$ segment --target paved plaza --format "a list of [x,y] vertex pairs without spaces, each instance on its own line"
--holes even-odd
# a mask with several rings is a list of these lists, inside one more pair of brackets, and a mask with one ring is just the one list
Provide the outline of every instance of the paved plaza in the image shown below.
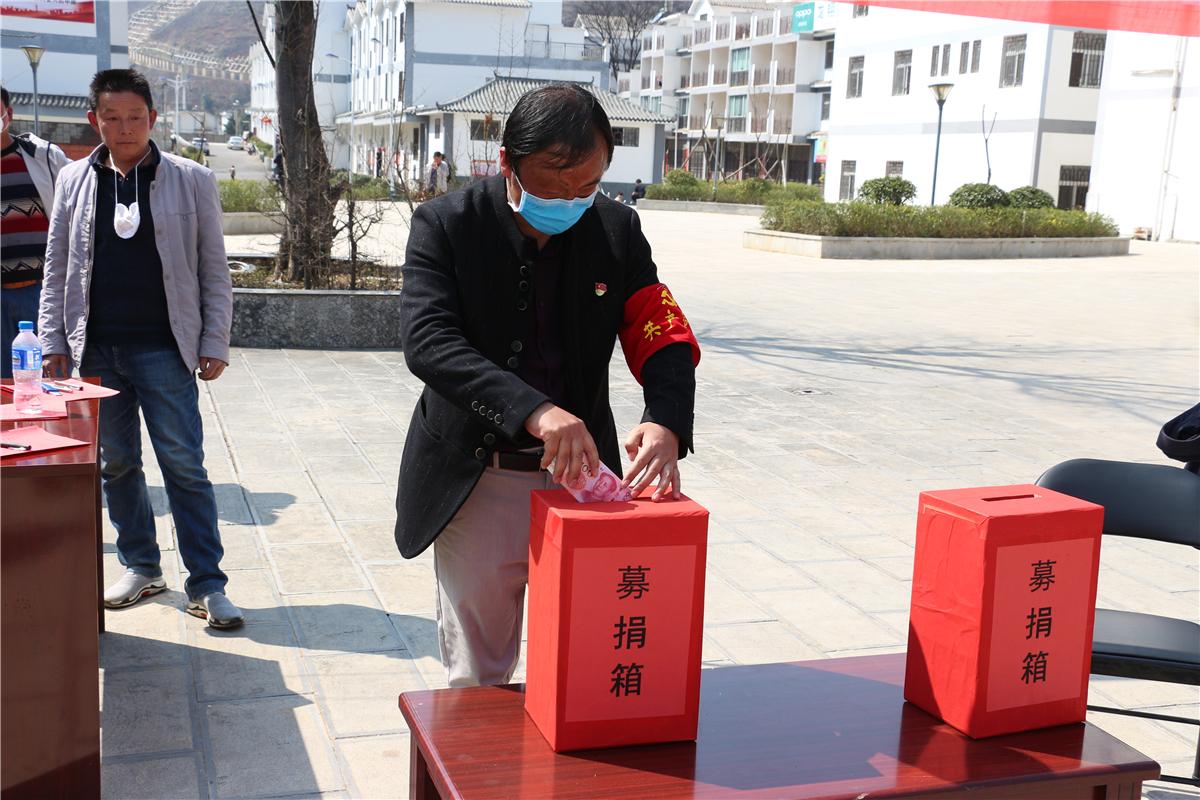
[[[705,613],[704,667],[895,652],[905,648],[917,496],[920,490],[1030,482],[1058,461],[1080,456],[1166,463],[1154,444],[1160,424],[1197,401],[1199,248],[1135,242],[1129,257],[1058,260],[901,262],[812,260],[742,249],[740,232],[757,224],[752,217],[648,211],[641,215],[661,272],[695,327],[705,354],[698,370],[695,454],[683,461],[684,491],[712,511]],[[104,795],[111,798],[298,797],[406,797],[410,739],[396,702],[400,692],[446,685],[438,657],[431,553],[405,562],[392,543],[395,484],[406,427],[420,387],[397,351],[238,350],[222,379],[202,386],[207,462],[218,496],[230,596],[248,615],[244,629],[222,633],[183,613],[184,595],[161,478],[148,456],[169,591],[132,608],[109,614],[101,648]],[[1200,573],[1195,553],[1142,541],[1104,540],[1099,605],[1196,619],[1200,605]],[[1196,728],[1093,714],[1092,720],[1177,773],[1191,772]],[[1196,688],[1096,678],[1091,702],[1197,716]],[[621,432],[639,422],[642,398],[618,351],[612,365],[614,412]],[[106,519],[106,581],[121,574]],[[1156,783],[1145,795],[1160,800],[1196,796]],[[405,227],[394,225],[389,247],[402,250]]]

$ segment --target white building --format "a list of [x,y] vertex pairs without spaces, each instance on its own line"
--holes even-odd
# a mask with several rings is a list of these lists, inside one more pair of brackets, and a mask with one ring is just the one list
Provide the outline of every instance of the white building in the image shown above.
[[[419,114],[426,119],[430,152],[442,152],[458,177],[480,177],[497,174],[500,142],[503,126],[516,102],[526,92],[552,83],[552,81],[498,76],[472,92]],[[597,96],[613,127],[615,143],[613,159],[602,183],[603,190],[613,196],[622,191],[628,198],[636,180],[653,183],[661,181],[665,131],[669,118],[650,112],[611,92],[588,84],[587,88]]]
[[126,0],[110,0],[106,2],[61,2],[52,4],[33,0],[11,0],[0,4],[0,69],[4,85],[12,95],[14,111],[14,131],[33,131],[33,71],[22,47],[31,46],[44,48],[37,72],[40,135],[65,146],[69,154],[80,158],[100,142],[86,121],[88,87],[92,76],[99,70],[128,67],[128,10]]
[[648,110],[669,115],[674,121],[667,152],[669,166],[686,168],[707,179],[715,168],[725,178],[765,177],[786,182],[813,182],[819,179],[818,145],[830,90],[834,29],[845,8],[833,2],[784,3],[750,0],[732,5],[696,0],[685,14],[670,15],[650,27],[643,36],[640,68],[619,79],[619,90]]
[[[825,199],[831,201],[853,199],[864,180],[898,174],[916,184],[918,203],[932,202],[938,108],[929,84],[954,84],[943,110],[936,201],[943,202],[963,183],[988,182],[990,157],[990,182],[1005,190],[1032,184],[1050,193],[1063,208],[1085,205],[1105,50],[1105,33],[1027,22],[853,5],[848,19],[839,22],[834,58]],[[986,150],[980,121],[991,132]]]
[[349,152],[353,170],[385,177],[391,164],[416,182],[435,149],[430,143],[432,115],[421,113],[478,89],[497,74],[509,77],[576,81],[608,87],[609,68],[604,50],[585,42],[584,30],[561,25],[561,0],[357,0],[345,16],[344,27],[349,38],[352,73],[352,100],[337,118],[339,144]]
[[[312,68],[315,105],[332,166],[336,168],[348,168],[349,154],[346,147],[337,140],[335,118],[349,106],[350,66],[349,39],[343,29],[346,0],[320,0],[317,9],[317,29]],[[251,132],[264,142],[274,145],[278,136],[275,72],[260,43],[256,42],[249,51],[251,91],[249,110]],[[275,7],[273,3],[266,3],[261,21],[265,41],[275,50]]]
[[1149,229],[1154,239],[1200,241],[1200,156],[1196,145],[1200,140],[1200,39],[1153,34],[1115,32],[1109,34],[1100,94],[1087,209],[1111,216],[1119,225],[1123,235],[1131,235],[1139,228]]

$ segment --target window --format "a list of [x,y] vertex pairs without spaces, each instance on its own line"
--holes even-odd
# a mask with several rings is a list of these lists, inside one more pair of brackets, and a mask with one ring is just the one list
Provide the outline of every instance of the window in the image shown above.
[[862,96],[863,84],[864,56],[857,56],[849,59],[848,75],[847,82],[847,98],[854,98]]
[[729,81],[731,86],[743,86],[747,84],[749,67],[750,52],[749,48],[740,48],[732,51],[730,65],[730,76]]
[[980,62],[981,40],[976,40],[972,41],[970,72],[975,73],[979,72]]
[[402,13],[398,19],[399,21],[397,26],[399,34],[399,41],[404,43],[405,39],[405,17]]
[[834,64],[834,40],[827,41],[825,47],[825,69],[831,69]]
[[493,120],[488,120],[474,119],[470,121],[470,139],[474,141],[494,141],[500,139],[500,122]]
[[820,120],[828,120],[830,116],[831,98],[831,92],[823,92],[821,95]]
[[1000,87],[1017,87],[1022,85],[1025,59],[1026,43],[1026,35],[1004,37],[1003,44],[1002,67],[1000,77]]
[[894,69],[892,89],[892,95],[908,95],[910,91],[912,59],[912,50],[905,50],[894,52]]
[[930,77],[936,77],[938,73],[940,51],[940,47],[935,45],[932,49],[930,73]]
[[900,178],[903,174],[903,161],[887,161],[886,163],[885,176]]
[[747,107],[748,99],[746,95],[735,95],[728,98],[727,111],[727,116],[732,119],[745,119],[747,112]]
[[941,75],[945,76],[948,74],[950,66],[951,46],[948,42],[942,46],[941,69]]
[[864,17],[868,15],[869,9],[869,5],[861,3],[856,3],[853,7],[853,12],[852,16],[856,18],[859,17]]
[[640,130],[634,127],[615,127],[612,129],[614,138],[614,145],[618,147],[638,147]]
[[839,199],[843,201],[853,200],[855,193],[855,179],[856,161],[851,161],[843,160],[841,163],[841,176],[839,192]]
[[442,134],[442,122],[441,118],[434,118],[434,129],[433,134],[435,138],[440,138]]
[[959,66],[958,69],[959,74],[963,74],[968,71],[969,59],[969,43],[964,41],[960,46]]
[[1099,88],[1100,84],[1106,38],[1106,33],[1087,33],[1078,30],[1074,34],[1068,86],[1084,88]]
[[1064,210],[1083,209],[1086,205],[1086,200],[1090,179],[1090,166],[1062,165],[1060,169],[1058,200],[1057,207]]

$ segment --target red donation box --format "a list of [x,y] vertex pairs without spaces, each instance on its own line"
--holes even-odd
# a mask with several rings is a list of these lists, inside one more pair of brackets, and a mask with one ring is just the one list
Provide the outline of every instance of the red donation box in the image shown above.
[[1103,507],[1030,484],[927,492],[920,494],[904,698],[975,738],[1085,721],[1103,512]]
[[691,500],[651,502],[648,495],[628,502],[580,504],[564,490],[533,491],[530,542],[526,710],[555,752],[696,739],[698,716],[708,511]]

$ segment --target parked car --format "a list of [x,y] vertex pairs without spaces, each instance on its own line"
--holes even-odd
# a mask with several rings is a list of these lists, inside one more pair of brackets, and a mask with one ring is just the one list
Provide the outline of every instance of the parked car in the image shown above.
[[191,146],[201,151],[205,156],[210,155],[210,149],[208,141],[206,138],[196,137],[191,140]]
[[244,141],[242,137],[234,135],[235,136],[230,136],[227,142],[228,149],[235,150],[244,150]]

